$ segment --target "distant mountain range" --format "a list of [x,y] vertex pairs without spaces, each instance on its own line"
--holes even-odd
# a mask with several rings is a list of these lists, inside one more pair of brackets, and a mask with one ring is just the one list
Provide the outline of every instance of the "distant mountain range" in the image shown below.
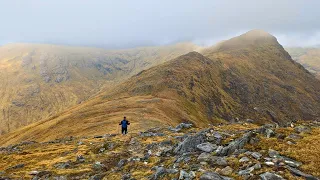
[[[37,104],[39,117],[45,117],[42,121],[37,122],[0,137],[0,144],[8,144],[26,140],[44,141],[67,136],[82,136],[117,132],[118,123],[122,116],[127,116],[131,123],[130,130],[135,132],[157,126],[175,125],[181,122],[188,122],[200,127],[205,127],[210,124],[249,119],[258,124],[269,122],[285,125],[296,120],[314,120],[320,117],[320,81],[301,65],[292,60],[288,52],[280,45],[275,37],[261,30],[254,30],[242,35],[220,43],[212,47],[206,48],[200,48],[190,44],[181,44],[168,47],[148,48],[143,50],[115,51],[105,51],[93,49],[89,52],[79,49],[81,56],[66,50],[69,56],[49,55],[44,64],[39,57],[38,63],[33,63],[40,53],[36,50],[31,51],[31,55],[23,54],[5,59],[2,68],[6,68],[8,72],[1,75],[11,74],[11,78],[7,78],[5,87],[17,87],[22,82],[37,82],[41,90],[26,91],[31,98],[35,97],[40,99]],[[8,107],[14,107],[17,116],[13,116],[17,125],[23,119],[19,113],[32,114],[28,105],[30,101],[16,100],[19,95],[13,88],[4,90],[4,96],[16,97],[10,99]],[[30,81],[23,78],[26,72],[36,72],[37,77]],[[58,59],[59,64],[51,65],[50,59]],[[4,108],[4,117],[12,111]],[[86,100],[78,105],[70,106],[80,100]],[[62,108],[54,111],[49,111],[57,106]],[[73,61],[69,60],[68,56],[75,57]],[[41,91],[50,92],[47,96]],[[48,114],[43,116],[41,110]],[[8,92],[16,92],[9,96]],[[49,105],[42,106],[46,101]],[[83,98],[69,98],[79,96]],[[2,122],[7,122],[5,117]],[[43,72],[43,69],[51,69]]]
[[301,64],[307,69],[311,72],[314,73],[320,80],[320,46],[316,46],[316,47],[309,48],[295,47],[289,47],[285,49],[290,53],[290,54],[294,60]]
[[0,47],[0,135],[13,131],[18,128],[56,115],[66,109],[82,102],[93,96],[100,91],[103,91],[139,72],[152,66],[162,63],[198,48],[190,43],[180,43],[170,46],[154,47],[150,47],[122,50],[107,50],[95,48],[87,48],[38,44],[10,44]]

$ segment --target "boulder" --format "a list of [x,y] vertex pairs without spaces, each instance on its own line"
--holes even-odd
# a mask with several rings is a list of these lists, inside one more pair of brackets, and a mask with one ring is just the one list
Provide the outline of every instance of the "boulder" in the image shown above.
[[201,162],[207,162],[211,161],[213,156],[209,153],[203,152],[205,153],[201,153],[198,157],[198,161]]
[[227,160],[223,157],[213,156],[211,159],[211,163],[215,165],[223,166],[227,166],[228,164]]
[[241,163],[250,161],[251,160],[247,157],[243,157],[238,161]]
[[292,167],[298,167],[302,165],[302,163],[294,160],[290,158],[283,156],[281,156],[281,159],[288,165]]
[[298,134],[293,133],[291,134],[287,137],[287,138],[295,140],[304,138],[302,136]]
[[310,127],[301,125],[296,127],[295,128],[295,132],[300,133],[310,133],[312,130]]
[[155,167],[156,171],[152,176],[150,179],[155,180],[159,179],[164,175],[166,174],[166,169],[163,167]]
[[223,148],[220,152],[217,152],[217,155],[221,156],[225,156],[230,155],[235,152],[235,151],[243,148],[249,141],[252,136],[253,136],[253,132],[249,131],[251,132],[249,132],[245,134],[240,138],[237,139],[233,141],[227,146]]
[[150,180],[154,180],[163,179],[161,178],[167,174],[175,174],[179,172],[178,170],[174,169],[167,169],[163,167],[159,167],[157,166],[153,168],[152,169],[156,171],[150,178]]
[[224,149],[224,147],[222,146],[218,146],[216,150],[215,149],[215,154],[219,155],[220,154],[221,154]]
[[301,171],[295,168],[288,166],[285,167],[293,174],[297,176],[302,177],[308,180],[319,180],[319,179],[311,175],[304,173]]
[[117,166],[118,168],[122,168],[127,162],[127,159],[122,159],[118,162]]
[[268,138],[273,137],[275,136],[275,132],[271,129],[275,128],[275,126],[271,124],[267,124],[263,126],[256,131],[261,134],[262,134]]
[[183,129],[187,129],[192,127],[194,125],[186,123],[182,123],[178,125],[174,128],[173,127],[169,127],[169,130],[174,132],[178,132],[182,130]]
[[207,143],[204,143],[197,145],[197,148],[202,151],[209,153],[210,153],[217,149],[218,147],[217,145],[209,143],[210,142],[205,142]]
[[153,132],[140,132],[139,135],[141,137],[150,137],[161,136],[165,136],[165,134],[160,132],[155,132],[157,133]]
[[205,142],[206,138],[204,134],[205,133],[200,132],[192,136],[188,136],[183,142],[179,143],[179,145],[174,149],[174,153],[179,154],[187,153],[189,152],[193,152],[197,150],[197,145],[201,144]]
[[268,154],[270,158],[276,158],[280,157],[280,156],[279,152],[276,151],[272,149],[269,149]]
[[275,136],[275,132],[271,129],[266,129],[265,134],[267,138],[270,138]]
[[186,123],[182,123],[178,125],[177,124],[176,129],[187,129],[192,127],[194,125]]
[[266,164],[268,166],[274,166],[275,164],[275,163],[270,161],[267,161],[263,163]]
[[251,119],[246,119],[246,122],[250,123],[254,123],[255,121]]
[[224,168],[220,171],[221,174],[227,176],[232,174],[233,170],[230,166],[228,166]]
[[33,180],[44,179],[48,179],[52,174],[52,172],[50,171],[41,171],[37,172],[37,174],[31,179]]
[[247,175],[251,174],[251,171],[252,173],[255,169],[255,167],[253,166],[251,167],[250,167],[244,170],[240,170],[238,173],[238,175],[243,176],[243,175]]
[[277,134],[276,138],[277,136],[277,139],[281,139],[282,140],[286,138],[286,135],[284,134]]
[[284,180],[284,178],[283,178],[279,175],[273,173],[267,172],[259,175],[262,180]]
[[127,173],[123,175],[122,176],[121,180],[130,180],[131,178],[131,174],[129,173]]
[[189,153],[185,153],[185,154],[177,156],[175,162],[176,163],[184,162],[185,163],[189,162],[191,159],[191,155]]
[[214,144],[220,144],[223,138],[221,134],[218,132],[212,132],[214,133],[210,133],[206,134],[207,138],[208,141]]
[[155,155],[161,157],[159,156],[163,156],[171,154],[173,150],[173,146],[160,146],[155,154]]
[[250,155],[253,157],[258,160],[262,157],[262,154],[261,154],[257,152],[254,152]]
[[206,172],[200,176],[200,180],[233,180],[233,179],[228,177],[222,176],[215,172]]
[[99,171],[105,169],[105,165],[100,162],[96,162],[93,164],[93,168],[95,171]]
[[276,150],[269,149],[269,157],[278,159],[285,162],[287,164],[292,167],[300,167],[298,166],[302,165],[302,163],[292,159],[285,156],[281,156],[279,153],[280,152],[274,151]]
[[191,180],[195,178],[195,172],[191,171],[190,173],[185,172],[187,171],[182,170],[180,171],[179,180]]
[[258,170],[262,168],[262,166],[260,162],[257,163],[253,166],[255,170]]

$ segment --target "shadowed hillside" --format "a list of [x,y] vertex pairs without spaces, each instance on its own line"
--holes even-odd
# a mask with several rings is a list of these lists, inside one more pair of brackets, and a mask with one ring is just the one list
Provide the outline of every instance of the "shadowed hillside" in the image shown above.
[[318,79],[320,79],[320,48],[307,48],[291,47],[287,47],[286,49],[295,61],[296,61],[301,64],[307,69],[311,72],[315,74]]
[[212,59],[216,59],[219,61],[223,61],[225,70],[222,75],[224,83],[223,88],[225,92],[231,95],[234,100],[241,104],[244,109],[242,109],[243,114],[248,118],[261,119],[268,119],[276,122],[280,124],[284,122],[300,119],[316,119],[319,115],[320,85],[319,81],[299,64],[293,61],[290,56],[277,41],[276,38],[265,32],[260,30],[253,30],[245,34],[222,43],[214,47],[208,49],[203,52],[204,55]]
[[15,129],[54,115],[74,105],[78,104],[92,96],[101,90],[105,90],[137,73],[142,70],[161,63],[196,49],[196,46],[190,43],[181,43],[175,45],[159,47],[150,47],[125,50],[108,50],[93,48],[88,48],[35,44],[11,44],[0,47],[0,134],[4,134]]
[[274,122],[283,125],[296,120],[313,120],[318,118],[320,114],[320,84],[318,80],[301,66],[293,61],[290,56],[277,41],[276,38],[265,32],[255,30],[231,39],[211,48],[206,49],[202,53],[192,52],[162,64],[141,72],[126,81],[80,105],[74,107],[52,118],[26,127],[2,137],[0,143],[8,144],[29,139],[43,141],[66,136],[78,136],[117,132],[118,123],[121,117],[126,115],[132,123],[129,131],[136,132],[156,126],[176,125],[180,122],[185,121],[204,127],[211,123],[220,123],[224,120],[233,121],[250,119],[256,123]]

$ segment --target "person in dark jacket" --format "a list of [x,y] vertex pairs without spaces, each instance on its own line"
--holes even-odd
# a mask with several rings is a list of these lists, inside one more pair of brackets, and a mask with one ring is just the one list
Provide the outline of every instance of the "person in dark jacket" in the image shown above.
[[122,134],[127,134],[127,129],[128,125],[130,125],[129,121],[125,119],[127,118],[125,116],[124,119],[118,124],[121,125],[122,129]]

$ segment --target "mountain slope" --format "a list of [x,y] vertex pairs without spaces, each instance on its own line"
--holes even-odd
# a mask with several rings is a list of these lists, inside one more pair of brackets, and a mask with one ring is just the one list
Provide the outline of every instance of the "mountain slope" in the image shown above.
[[294,60],[301,64],[307,69],[311,72],[315,74],[318,79],[320,79],[320,48],[309,48],[291,47],[287,47],[286,49],[290,55],[291,55]]
[[[177,59],[147,70],[129,79],[129,80],[113,89],[103,93],[96,97],[80,105],[76,106],[53,118],[30,125],[18,130],[18,131],[1,136],[0,144],[6,143],[11,143],[15,141],[21,141],[29,138],[36,139],[41,141],[48,140],[64,136],[98,134],[102,132],[116,132],[120,118],[125,114],[132,123],[128,130],[136,132],[149,127],[172,125],[182,121],[191,120],[197,121],[199,117],[191,117],[189,113],[183,111],[185,105],[178,102],[176,98],[180,97],[176,92],[169,89],[166,92],[167,86],[176,85],[169,81],[174,80],[166,78],[171,75],[166,73],[168,70],[177,71],[177,67],[181,67],[183,73],[192,69],[196,70],[197,61],[204,61],[211,62],[211,60],[195,52],[177,58]],[[203,119],[202,121],[198,121],[200,125],[206,125],[210,121]],[[200,66],[198,71],[201,72],[206,66],[204,65]],[[186,67],[182,66],[179,62],[185,62]],[[149,87],[155,85],[152,91]],[[192,106],[189,111],[195,111]],[[186,64],[188,57],[190,61]],[[144,86],[145,82],[149,85]],[[171,76],[174,78],[179,76]]]
[[125,50],[108,50],[93,48],[88,48],[35,44],[11,44],[0,47],[0,134],[4,134],[15,129],[54,115],[89,98],[101,90],[103,91],[124,80],[142,70],[164,62],[198,48],[190,43],[181,43],[175,45],[159,47],[150,47]]
[[252,119],[257,123],[274,122],[282,125],[295,120],[313,120],[320,117],[320,84],[318,80],[301,66],[293,61],[290,56],[277,41],[275,37],[260,31],[252,31],[224,42],[215,47],[206,49],[202,53],[192,52],[162,64],[141,72],[126,81],[82,104],[74,107],[55,117],[26,127],[2,137],[0,143],[8,144],[29,139],[43,141],[72,135],[81,136],[116,132],[120,118],[125,115],[131,122],[130,132],[135,132],[157,126],[174,125],[183,121],[187,121],[204,128],[210,123],[219,123],[225,120],[232,121]]
[[[245,34],[218,45],[203,52],[205,56],[215,59],[223,61],[225,65],[226,71],[224,71],[225,81],[224,90],[240,103],[244,107],[243,111],[254,116],[250,118],[260,119],[260,116],[269,117],[274,121],[279,123],[299,119],[314,119],[319,116],[319,111],[320,85],[319,81],[299,64],[293,61],[290,56],[277,41],[276,38],[263,31],[258,30],[254,30]],[[233,47],[235,43],[237,46]]]

